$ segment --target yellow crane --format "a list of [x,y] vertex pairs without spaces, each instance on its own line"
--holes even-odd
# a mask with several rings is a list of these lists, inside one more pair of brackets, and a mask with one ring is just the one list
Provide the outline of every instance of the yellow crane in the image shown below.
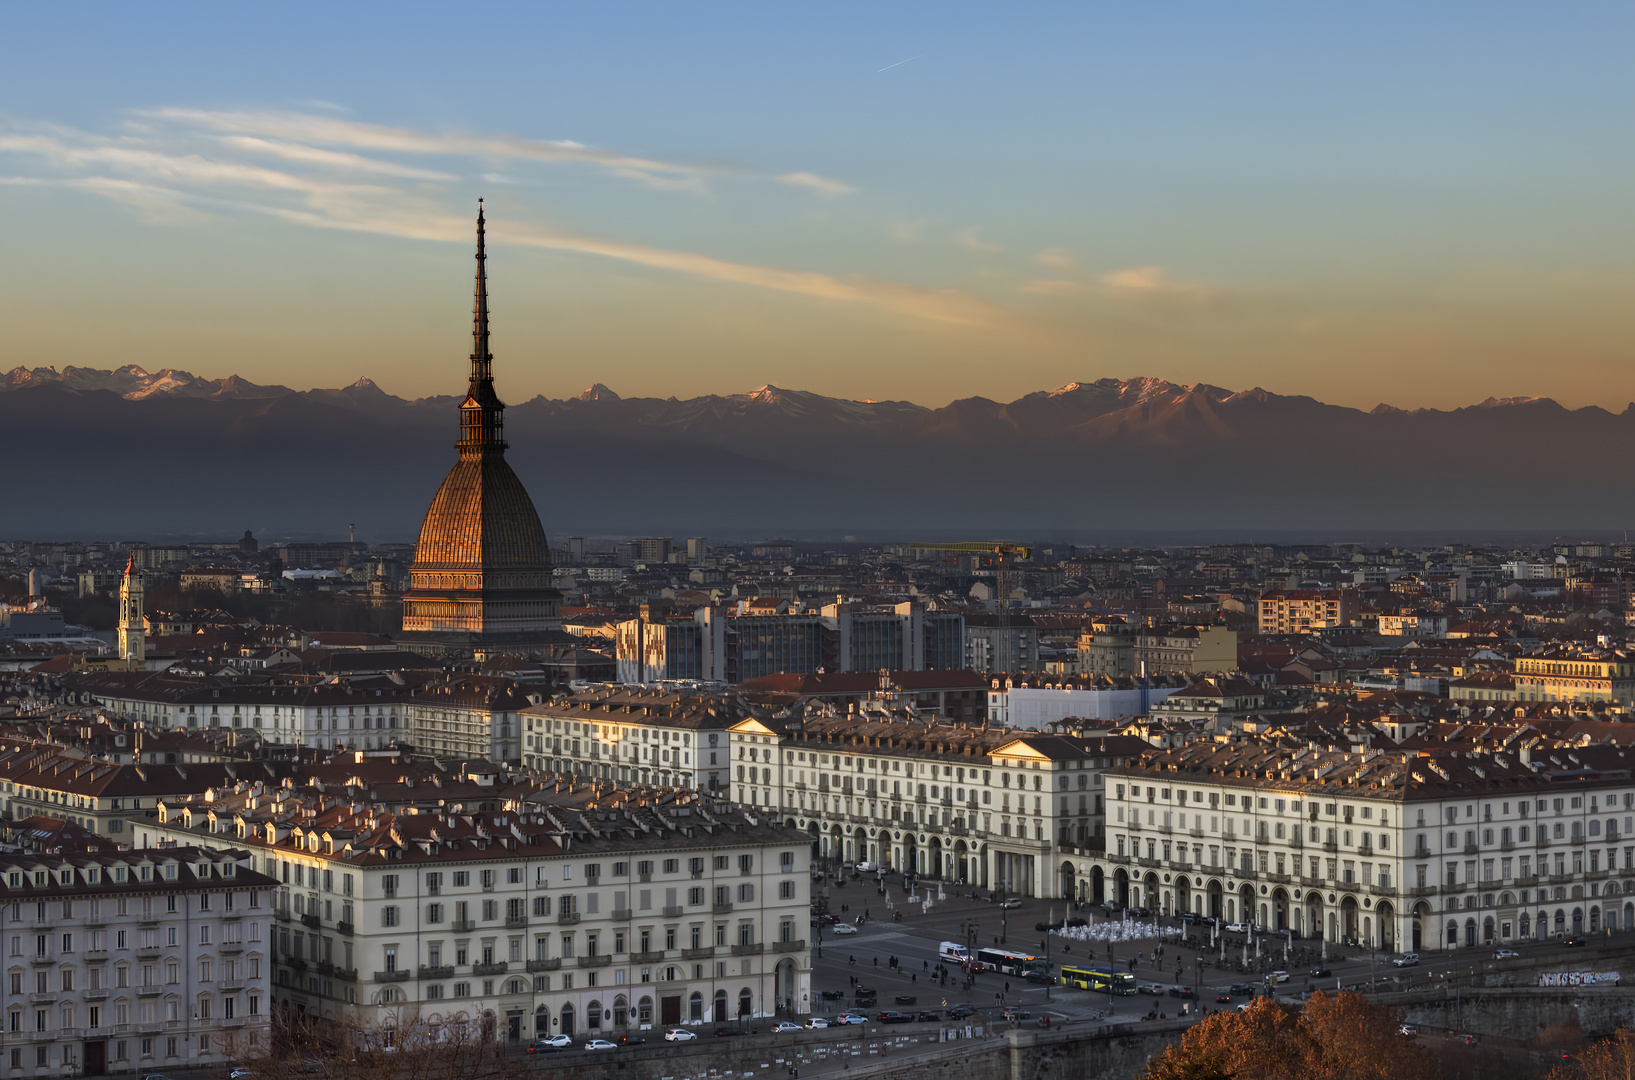
[[990,555],[995,557],[997,568],[997,608],[1002,616],[1007,611],[1011,588],[1013,562],[1017,559],[1031,559],[1032,551],[1031,547],[1003,541],[974,541],[972,542],[929,543],[910,543],[903,545],[915,551],[940,551]]

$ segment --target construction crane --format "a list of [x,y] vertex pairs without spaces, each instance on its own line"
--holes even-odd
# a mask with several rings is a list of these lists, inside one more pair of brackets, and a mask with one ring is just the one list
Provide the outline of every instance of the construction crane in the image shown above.
[[991,555],[995,557],[997,569],[997,597],[1000,601],[998,607],[1002,614],[1007,610],[1011,590],[1012,568],[1014,559],[1030,560],[1032,553],[1032,548],[1011,542],[993,541],[933,543],[908,543],[903,546],[916,551],[941,551]]

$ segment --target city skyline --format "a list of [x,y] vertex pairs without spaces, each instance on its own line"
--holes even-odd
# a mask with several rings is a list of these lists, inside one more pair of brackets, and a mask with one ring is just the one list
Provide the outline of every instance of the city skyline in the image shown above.
[[1459,4],[1428,13],[1396,4],[1348,16],[1268,3],[1249,11],[1046,9],[1024,18],[975,8],[826,9],[822,17],[717,6],[700,15],[643,7],[583,13],[500,7],[480,18],[413,7],[388,24],[366,12],[268,14],[172,9],[163,17],[99,8],[76,21],[23,11],[0,51],[0,220],[7,232],[2,366],[172,367],[306,389],[368,377],[403,397],[449,393],[465,352],[460,248],[478,195],[490,207],[497,371],[507,400],[570,396],[599,381],[630,397],[740,392],[768,383],[853,399],[906,399],[933,406],[974,394],[1001,400],[1079,380],[1141,376],[1318,397],[1342,405],[1452,408],[1522,394],[1619,411],[1632,398],[1625,179],[1633,162],[1617,138],[1630,96],[1616,61],[1633,23],[1627,12],[1581,6],[1569,15]]

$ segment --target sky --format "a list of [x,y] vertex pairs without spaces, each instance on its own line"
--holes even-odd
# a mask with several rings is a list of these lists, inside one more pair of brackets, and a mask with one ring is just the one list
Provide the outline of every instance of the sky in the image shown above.
[[935,406],[971,394],[1006,400],[1073,381],[1144,376],[1312,396],[1354,406],[1449,407],[1522,394],[1620,410],[1635,397],[1635,7],[1609,3],[923,3],[28,5],[8,7],[0,71],[0,368],[140,365],[305,388],[369,378],[403,397],[461,391],[469,349],[472,221],[478,196],[486,198],[496,374],[503,397],[566,396],[599,382],[628,397],[744,392],[767,383],[852,398],[904,398]]

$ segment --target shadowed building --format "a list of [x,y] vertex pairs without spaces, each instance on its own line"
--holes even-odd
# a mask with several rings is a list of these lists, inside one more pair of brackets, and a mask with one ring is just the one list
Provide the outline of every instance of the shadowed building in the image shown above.
[[466,654],[494,648],[540,648],[561,642],[559,593],[552,587],[552,564],[545,531],[526,489],[504,458],[503,406],[494,389],[491,369],[484,247],[484,216],[478,209],[473,345],[468,393],[460,405],[461,425],[458,459],[432,501],[422,525],[403,603],[403,639],[413,647]]

